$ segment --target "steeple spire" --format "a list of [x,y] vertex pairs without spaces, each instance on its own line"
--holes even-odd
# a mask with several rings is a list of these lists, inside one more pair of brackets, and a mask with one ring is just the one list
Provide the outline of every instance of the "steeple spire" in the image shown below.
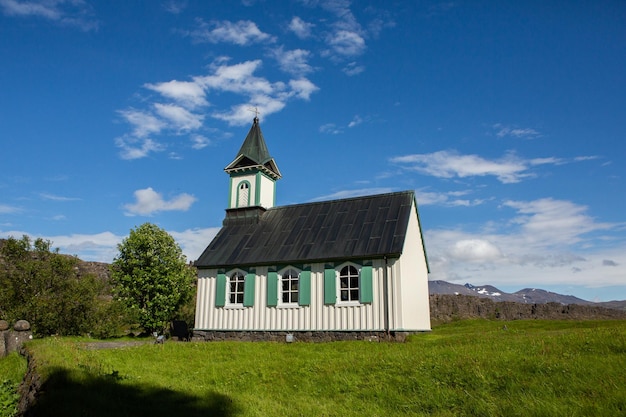
[[258,113],[255,109],[255,116],[251,127],[235,159],[223,170],[230,175],[230,186],[229,209],[237,209],[251,207],[271,208],[275,205],[275,182],[282,176],[274,160],[271,156],[259,125]]
[[278,179],[282,176],[273,158],[271,157],[261,130],[258,117],[255,116],[251,127],[235,159],[224,169],[228,173],[254,168],[259,169],[274,179]]

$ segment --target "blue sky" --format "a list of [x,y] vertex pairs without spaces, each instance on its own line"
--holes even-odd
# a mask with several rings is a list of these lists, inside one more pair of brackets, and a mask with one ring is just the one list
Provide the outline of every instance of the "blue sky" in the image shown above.
[[548,2],[538,1],[351,1],[339,0],[267,1],[192,1],[116,2],[88,0],[0,0],[0,237],[29,235],[49,239],[63,252],[91,260],[110,262],[117,253],[116,246],[135,225],[153,222],[174,236],[190,260],[196,259],[220,227],[227,203],[228,177],[222,169],[234,159],[255,115],[248,109],[258,107],[264,137],[284,177],[277,183],[277,205],[415,189],[431,268],[430,278],[477,285],[492,284],[507,292],[533,286],[598,301],[626,298],[625,146],[626,126],[626,3],[619,1]]

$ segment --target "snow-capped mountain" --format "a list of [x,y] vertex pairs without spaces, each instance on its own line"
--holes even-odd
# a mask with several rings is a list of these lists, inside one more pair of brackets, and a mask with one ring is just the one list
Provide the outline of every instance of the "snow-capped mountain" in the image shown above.
[[514,293],[507,293],[493,286],[489,285],[476,286],[469,283],[463,285],[450,283],[445,281],[429,281],[429,293],[435,294],[471,295],[481,297],[489,298],[495,301],[509,301],[530,304],[542,304],[552,302],[563,304],[579,304],[586,305],[595,303],[569,295],[564,295],[540,289],[530,288],[523,289]]

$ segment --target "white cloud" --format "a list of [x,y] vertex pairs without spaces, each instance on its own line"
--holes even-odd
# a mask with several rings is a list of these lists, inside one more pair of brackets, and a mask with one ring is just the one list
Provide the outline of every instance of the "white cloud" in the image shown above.
[[306,22],[299,17],[295,16],[297,17],[293,17],[289,24],[288,28],[301,39],[305,39],[310,37],[312,30],[315,26],[314,24]]
[[186,0],[167,0],[163,5],[164,9],[168,12],[174,14],[180,14],[187,6],[188,5]]
[[348,125],[349,129],[350,128],[360,125],[363,121],[363,120],[360,116],[356,115],[355,115],[353,119]]
[[187,211],[197,199],[192,195],[184,193],[175,196],[169,200],[165,200],[161,194],[150,187],[134,191],[135,203],[123,205],[127,212],[125,214],[129,216],[140,215],[148,216],[161,211]]
[[364,38],[357,32],[345,30],[339,30],[328,35],[327,42],[334,52],[342,56],[350,57],[359,55],[363,53],[366,47]]
[[165,119],[169,122],[169,126],[177,130],[185,130],[183,131],[195,130],[201,127],[204,117],[201,115],[192,113],[184,108],[173,104],[167,104],[155,103],[154,106],[157,114]]
[[148,112],[134,109],[120,110],[119,112],[126,120],[129,123],[134,127],[133,131],[133,135],[139,138],[142,138],[154,133],[159,133],[167,126],[164,122]]
[[181,105],[189,109],[193,109],[197,107],[207,106],[209,104],[206,99],[204,90],[201,85],[195,82],[171,80],[172,81],[153,84],[145,84],[144,87],[157,92],[163,96],[174,100]]
[[317,86],[307,79],[305,78],[301,78],[296,80],[289,80],[289,86],[291,89],[291,93],[296,97],[308,101],[313,93],[319,90]]
[[262,60],[252,60],[232,65],[222,64],[212,66],[213,74],[195,78],[205,89],[211,89],[233,93],[250,95],[255,94],[269,94],[284,88],[284,83],[277,83],[273,84],[264,78],[254,76],[255,71],[260,68],[262,64]]
[[285,51],[282,46],[281,46],[272,50],[272,55],[277,61],[282,71],[295,75],[304,75],[313,71],[312,67],[308,62],[311,55],[309,51],[301,49],[297,49]]
[[495,176],[501,183],[515,183],[534,175],[528,171],[530,163],[510,154],[496,160],[489,160],[477,155],[461,155],[455,152],[445,151],[440,151],[428,154],[414,154],[390,158],[391,163],[397,164],[406,169],[441,178],[452,178],[457,177],[462,178],[476,176]]
[[236,22],[226,21],[212,21],[208,23],[198,18],[198,28],[194,30],[190,33],[193,39],[199,42],[219,43],[221,42],[230,43],[242,46],[256,43],[271,42],[275,41],[274,37],[261,31],[254,22],[241,20]]
[[458,198],[466,195],[470,193],[469,191],[454,192],[433,192],[422,190],[415,190],[416,194],[416,199],[419,205],[436,205],[450,207],[457,207],[461,206],[465,207],[476,206],[484,203],[485,200],[479,199]]
[[322,201],[340,199],[372,195],[390,193],[394,191],[393,188],[385,187],[379,187],[377,188],[369,188],[349,190],[344,190],[338,191],[334,193],[322,196],[316,197],[310,201]]
[[[110,263],[119,253],[117,247],[126,236],[118,235],[108,231],[92,234],[76,234],[49,236],[40,236],[46,240],[50,240],[54,248],[58,248],[61,253],[78,256],[81,260]],[[189,261],[193,261],[197,259],[208,244],[221,228],[214,227],[212,228],[202,228],[188,229],[181,232],[173,231],[167,231],[176,241]],[[18,238],[29,233],[18,231],[0,231],[0,237],[7,238],[12,236]]]
[[450,252],[456,259],[472,262],[481,262],[499,259],[502,255],[499,249],[492,243],[486,240],[480,239],[466,239],[457,241],[451,249]]
[[527,242],[538,242],[542,245],[570,245],[580,242],[585,234],[596,231],[611,229],[614,225],[607,223],[598,223],[592,218],[586,214],[587,207],[575,204],[569,201],[545,198],[532,201],[504,201],[504,206],[516,209],[519,215],[512,220],[515,223],[521,225],[523,233]]
[[74,197],[59,196],[54,194],[46,193],[40,193],[39,195],[43,200],[47,200],[63,202],[72,201],[78,201],[82,199]]
[[15,16],[24,18],[29,17],[34,17],[46,19],[65,26],[71,26],[76,27],[84,31],[98,30],[98,22],[92,16],[91,9],[87,3],[81,0],[35,0],[29,1],[7,0],[0,0],[0,6],[4,14],[8,16]]
[[357,75],[365,71],[365,67],[356,63],[357,62],[349,62],[342,70],[346,75],[351,76]]
[[[231,125],[243,125],[249,123],[252,119],[249,108],[257,108],[263,117],[281,111],[291,99],[308,100],[319,88],[304,76],[287,82],[271,82],[266,78],[255,75],[262,65],[262,60],[253,60],[229,65],[227,59],[221,57],[210,66],[210,74],[192,77],[192,82],[174,80],[163,83],[145,84],[144,87],[160,94],[162,98],[173,102],[156,101],[148,105],[146,109],[136,109],[132,108],[118,111],[124,120],[131,125],[132,132],[115,140],[117,146],[121,149],[120,156],[124,159],[136,159],[146,157],[152,152],[164,150],[164,146],[152,138],[157,135],[172,132],[177,135],[189,134],[193,149],[200,149],[209,143],[202,133],[210,129],[204,126],[205,114],[198,112],[199,108],[208,106],[207,95],[212,92],[233,94],[240,97],[238,104],[231,105],[228,109],[214,109],[209,116],[225,121]],[[177,152],[172,153],[180,158]]]
[[0,214],[11,214],[18,213],[22,211],[22,209],[18,207],[4,204],[0,204]]
[[206,138],[205,136],[199,135],[195,135],[191,137],[192,144],[192,148],[195,149],[202,149],[210,145],[211,143],[210,139]]
[[503,125],[498,123],[492,126],[496,132],[496,136],[501,138],[506,137],[510,137],[526,139],[531,139],[536,138],[542,136],[537,130],[530,128],[524,128],[514,127]]
[[196,228],[192,229],[188,229],[181,232],[172,231],[168,232],[177,242],[183,251],[188,261],[193,261],[197,260],[207,246],[219,231],[221,227],[214,227],[212,228],[208,228],[200,229]]
[[164,150],[164,147],[151,139],[141,138],[136,138],[128,136],[120,137],[115,139],[116,147],[121,148],[120,155],[121,158],[127,160],[139,159],[147,156],[152,152],[159,152]]
[[618,245],[606,252],[602,243],[606,236],[597,236],[597,232],[608,234],[619,229],[622,225],[597,222],[587,214],[587,208],[568,201],[548,198],[525,202],[508,200],[501,208],[513,208],[516,212],[510,221],[491,222],[483,225],[482,230],[468,231],[457,228],[426,230],[425,237],[431,271],[430,280],[440,279],[458,283],[470,282],[477,284],[537,286],[541,288],[565,284],[593,287],[623,285],[625,273],[626,247]]
[[336,134],[344,133],[343,132],[343,130],[335,125],[334,123],[326,123],[328,124],[321,125],[319,128],[320,133],[337,135]]
[[296,98],[308,100],[311,94],[319,89],[306,78],[291,80],[286,84],[282,82],[271,83],[267,79],[255,76],[255,71],[261,67],[262,61],[254,60],[232,65],[222,64],[213,67],[213,74],[203,77],[196,77],[205,88],[247,96],[247,100],[243,103],[231,106],[230,110],[215,111],[211,116],[226,121],[232,125],[242,125],[250,122],[250,108],[257,108],[263,116],[267,116],[282,110],[290,98]]

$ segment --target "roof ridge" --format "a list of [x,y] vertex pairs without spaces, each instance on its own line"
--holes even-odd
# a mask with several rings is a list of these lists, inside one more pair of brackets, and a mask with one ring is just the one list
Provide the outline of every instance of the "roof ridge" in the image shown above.
[[279,206],[272,207],[268,209],[268,211],[277,210],[277,209],[294,207],[319,204],[345,202],[353,200],[362,200],[370,198],[382,198],[387,196],[405,194],[415,194],[414,190],[402,190],[404,191],[399,191],[384,193],[364,195],[362,196],[349,197],[338,199],[333,199],[317,201],[313,201],[305,203],[298,203]]

